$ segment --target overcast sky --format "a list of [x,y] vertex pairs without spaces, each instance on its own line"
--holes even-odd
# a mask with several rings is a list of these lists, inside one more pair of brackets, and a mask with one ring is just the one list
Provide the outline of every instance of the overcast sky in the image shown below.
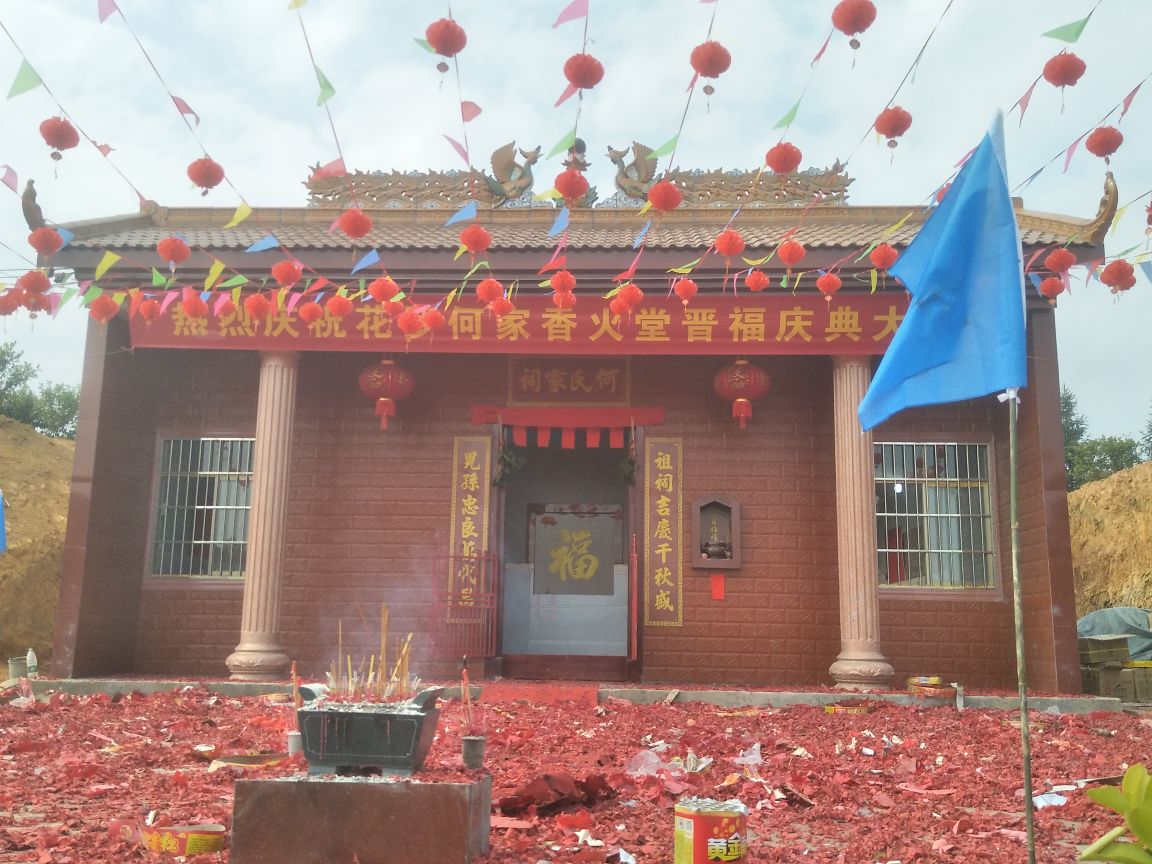
[[[853,60],[846,37],[836,34],[814,73],[789,138],[804,152],[804,166],[825,167],[850,156],[851,204],[921,204],[980,139],[996,109],[1009,110],[1063,44],[1040,34],[1097,10],[1073,50],[1088,64],[1082,81],[1063,95],[1041,80],[1021,127],[1017,110],[1006,121],[1009,173],[1015,187],[1097,122],[1152,70],[1148,49],[1152,12],[1150,0],[1046,0],[1042,2],[956,0],[897,101],[915,120],[894,154],[867,133],[943,11],[948,0],[877,0],[879,15]],[[771,128],[800,95],[828,30],[834,0],[719,0],[718,6],[687,0],[591,0],[588,49],[606,65],[605,79],[585,100],[579,129],[592,157],[590,182],[611,193],[613,167],[602,154],[636,140],[656,148],[676,133],[691,73],[687,55],[704,38],[713,9],[717,11],[713,37],[729,47],[734,61],[708,102],[697,92],[680,141],[677,163],[684,168],[755,168],[778,136]],[[252,206],[303,206],[308,165],[335,159],[337,152],[299,25],[286,0],[204,0],[183,4],[117,0],[171,89],[201,115],[198,135]],[[236,206],[236,194],[223,185],[204,198],[187,181],[185,167],[201,153],[119,16],[98,24],[96,0],[0,0],[0,19],[67,111],[92,138],[114,148],[110,158],[147,197],[166,205]],[[448,169],[463,165],[441,135],[462,138],[455,79],[435,71],[436,60],[413,42],[448,4],[358,0],[309,0],[302,11],[317,63],[337,91],[329,105],[349,169]],[[459,56],[463,98],[479,104],[484,112],[467,126],[474,164],[486,166],[488,153],[509,141],[547,151],[574,125],[576,100],[552,107],[564,87],[561,64],[581,47],[581,23],[550,27],[567,0],[455,0],[451,11],[468,33],[468,46]],[[1152,319],[1152,287],[1140,273],[1136,287],[1120,299],[1076,270],[1072,295],[1062,297],[1057,315],[1062,379],[1075,393],[1092,435],[1137,435],[1152,412],[1152,380],[1146,347]],[[42,88],[0,103],[0,163],[36,181],[44,214],[56,223],[136,212],[136,196],[100,154],[85,142],[54,164],[37,130],[40,121],[59,112],[50,96]],[[56,319],[0,318],[0,340],[14,340],[46,381],[79,382],[86,312],[66,307]],[[1080,147],[1065,174],[1061,157],[1019,194],[1029,209],[1086,217],[1096,213],[1105,165]],[[1148,82],[1119,126],[1126,141],[1112,161],[1122,204],[1152,188],[1152,87]],[[31,258],[18,199],[0,186],[0,242]],[[1144,194],[1105,242],[1111,254],[1145,241]],[[19,56],[0,32],[0,92],[5,94],[19,67]],[[29,264],[0,246],[0,283],[10,283]],[[561,168],[558,157],[539,163],[537,191]]]

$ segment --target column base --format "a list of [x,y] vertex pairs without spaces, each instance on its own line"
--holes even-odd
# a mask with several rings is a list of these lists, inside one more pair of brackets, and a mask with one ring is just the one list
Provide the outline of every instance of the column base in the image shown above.
[[850,647],[846,647],[831,666],[829,672],[835,683],[835,688],[852,690],[887,689],[890,685],[895,671],[877,649],[864,646]]
[[242,644],[225,660],[232,680],[265,682],[283,680],[288,677],[291,662],[289,656],[276,646],[246,646]]

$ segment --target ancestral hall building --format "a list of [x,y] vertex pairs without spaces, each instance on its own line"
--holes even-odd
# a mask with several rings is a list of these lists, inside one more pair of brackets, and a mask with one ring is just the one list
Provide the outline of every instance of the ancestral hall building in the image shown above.
[[[994,397],[906,412],[864,434],[855,411],[909,301],[902,285],[871,266],[866,251],[881,240],[903,249],[928,215],[921,207],[849,207],[840,169],[774,178],[738,173],[672,172],[685,204],[661,219],[641,212],[645,147],[630,164],[615,150],[620,170],[612,197],[571,209],[568,227],[556,224],[558,208],[532,198],[532,151],[480,185],[478,220],[493,236],[487,254],[456,256],[462,223],[445,225],[476,188],[466,174],[365,174],[311,179],[309,207],[259,210],[231,228],[232,209],[144,207],[138,214],[67,225],[76,237],[52,262],[123,302],[112,321],[89,325],[54,661],[58,675],[150,674],[282,678],[294,659],[305,675],[321,675],[339,651],[366,655],[377,643],[381,604],[389,606],[391,633],[413,634],[413,670],[427,677],[451,674],[466,654],[493,675],[749,685],[882,685],[911,674],[939,674],[972,687],[1013,687],[1015,676],[1009,549],[1007,414]],[[1022,573],[1030,685],[1039,691],[1079,691],[1053,306],[1028,292],[1028,380],[1020,415]],[[1025,257],[1065,244],[1084,262],[1095,259],[1117,203],[1112,186],[1092,220],[1017,211]],[[361,291],[386,272],[405,288],[408,304],[438,304],[445,321],[436,331],[400,332],[394,312]],[[495,316],[473,292],[486,275],[516,287],[511,310]],[[644,298],[629,314],[616,314],[605,296],[631,269]],[[561,309],[542,282],[561,265],[578,278],[575,307]],[[353,241],[332,224],[355,201],[374,221],[369,236]],[[353,311],[304,320],[303,305],[344,289]],[[305,281],[279,292],[268,274],[286,256],[305,263]],[[154,247],[174,234],[193,252],[171,275]],[[740,232],[748,248],[729,260],[708,247],[727,226]],[[793,269],[768,256],[789,236],[808,250]],[[259,289],[273,300],[271,315],[253,319],[242,300]],[[844,286],[827,300],[814,286],[820,269],[838,271]],[[700,288],[686,303],[670,290],[670,278],[687,272]],[[207,316],[186,314],[184,287],[205,293]],[[767,290],[749,291],[745,258],[768,276]],[[139,313],[148,296],[161,308]]]

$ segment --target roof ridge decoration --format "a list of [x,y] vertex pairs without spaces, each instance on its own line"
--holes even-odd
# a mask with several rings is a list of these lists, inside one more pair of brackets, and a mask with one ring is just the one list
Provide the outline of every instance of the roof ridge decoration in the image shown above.
[[[357,203],[368,209],[395,210],[456,210],[474,197],[484,207],[510,209],[558,206],[554,200],[535,200],[532,167],[539,159],[541,150],[517,150],[513,141],[491,154],[492,176],[483,171],[355,171],[341,177],[326,177],[315,170],[306,183],[309,208],[344,209]],[[662,175],[681,188],[684,208],[719,208],[787,206],[806,206],[816,198],[820,204],[846,204],[848,186],[853,182],[838,160],[832,167],[778,175],[756,170],[687,170],[676,168]],[[617,209],[638,209],[644,205],[647,189],[659,175],[651,148],[634,141],[629,149],[616,150],[609,146],[607,156],[617,167],[614,195],[598,202],[594,187],[580,205]],[[631,149],[632,159],[625,159]]]

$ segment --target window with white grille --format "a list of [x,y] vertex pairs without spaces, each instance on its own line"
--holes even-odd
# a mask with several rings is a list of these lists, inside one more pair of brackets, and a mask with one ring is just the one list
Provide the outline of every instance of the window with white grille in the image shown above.
[[254,440],[247,438],[186,438],[161,440],[154,528],[151,555],[151,573],[156,576],[181,576],[219,578],[240,578],[244,575],[250,502]]
[[985,589],[996,585],[988,444],[933,443],[875,443],[874,448],[878,570],[880,585],[920,588]]

